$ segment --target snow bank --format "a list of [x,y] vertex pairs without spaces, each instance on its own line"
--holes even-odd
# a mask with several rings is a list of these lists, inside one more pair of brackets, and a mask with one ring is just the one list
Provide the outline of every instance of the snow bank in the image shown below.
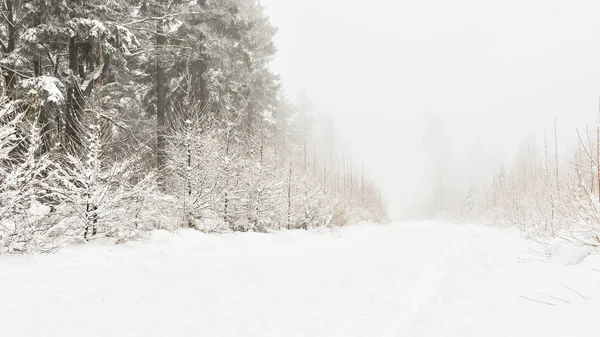
[[279,232],[272,234],[246,234],[208,235],[189,230],[172,233],[157,230],[147,242],[134,242],[119,246],[90,245],[69,247],[52,256],[0,256],[0,336],[232,336],[311,336],[351,337],[404,336],[544,336],[600,336],[600,285],[600,255],[587,253],[586,258],[564,258],[572,253],[550,255],[520,238],[516,230],[428,222],[385,226],[363,225],[336,230]]

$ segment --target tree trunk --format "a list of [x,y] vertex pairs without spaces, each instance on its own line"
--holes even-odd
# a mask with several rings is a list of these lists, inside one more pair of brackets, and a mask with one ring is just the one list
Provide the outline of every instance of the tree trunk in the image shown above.
[[247,136],[252,136],[254,133],[254,125],[256,121],[256,114],[255,103],[251,100],[248,105],[246,109],[247,110],[246,119],[246,132]]
[[[38,109],[39,117],[38,122],[40,126],[41,144],[41,149],[42,153],[49,153],[53,145],[54,139],[53,135],[54,129],[52,123],[53,119],[50,113],[49,109],[42,108]],[[35,63],[35,67],[34,76],[38,77],[42,75],[41,70],[41,58],[35,57],[34,61]]]
[[[15,12],[18,5],[18,0],[7,0],[5,3],[6,9],[6,13],[8,33],[8,40],[4,52],[6,54],[12,53],[15,49],[17,44],[17,24],[15,21]],[[10,69],[6,71],[4,76],[7,90],[11,95],[16,88],[17,84],[17,74],[12,70]]]
[[199,63],[198,70],[200,82],[200,97],[201,101],[200,110],[202,115],[209,113],[211,109],[209,93],[207,80],[205,78],[206,73],[208,70],[206,63],[202,58]]
[[290,159],[289,163],[290,167],[289,166],[288,186],[288,201],[287,220],[287,225],[288,229],[291,229],[291,196],[292,176],[292,166],[291,153],[290,155]]
[[70,151],[76,152],[80,150],[82,145],[83,125],[82,127],[83,115],[83,99],[79,84],[79,66],[78,62],[79,44],[75,36],[69,39],[69,47],[68,51],[69,57],[69,67],[72,73],[72,82],[69,86],[67,92],[67,103],[68,107],[65,122],[65,131],[68,145]]
[[156,71],[157,99],[156,103],[157,123],[157,146],[156,150],[158,175],[157,182],[160,190],[164,191],[166,187],[165,183],[166,153],[166,133],[167,129],[166,106],[166,98],[167,84],[165,68],[162,60],[166,43],[166,37],[163,33],[164,30],[163,23],[160,19],[157,23],[156,46],[157,51],[156,60]]
[[554,128],[555,148],[555,162],[556,186],[558,192],[560,192],[559,179],[559,162],[558,153],[557,134],[557,128],[556,117],[554,120]]
[[598,196],[600,202],[600,127],[597,127],[597,156],[596,160],[598,183]]

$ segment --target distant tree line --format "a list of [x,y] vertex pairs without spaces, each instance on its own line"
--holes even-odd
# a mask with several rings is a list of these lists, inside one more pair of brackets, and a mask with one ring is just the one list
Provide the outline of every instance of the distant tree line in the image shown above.
[[[557,121],[545,128],[543,134],[537,135],[529,134],[524,138],[512,159],[494,168],[485,180],[469,179],[461,186],[451,189],[444,185],[446,195],[445,202],[440,207],[439,194],[434,192],[430,208],[420,211],[420,216],[434,216],[471,221],[510,225],[517,226],[528,236],[534,237],[541,242],[550,242],[558,238],[578,244],[592,246],[600,248],[600,127],[587,127],[574,131],[568,142],[560,139],[557,130]],[[477,172],[478,177],[487,173]],[[413,210],[413,216],[417,215],[417,210]],[[561,142],[567,146],[560,146]]]

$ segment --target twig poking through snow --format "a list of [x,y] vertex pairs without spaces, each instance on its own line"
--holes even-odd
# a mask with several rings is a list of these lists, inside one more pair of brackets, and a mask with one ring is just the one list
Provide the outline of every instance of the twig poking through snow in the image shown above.
[[545,293],[542,293],[542,295],[543,295],[556,300],[569,304],[570,304],[570,302],[553,296]]
[[530,301],[539,303],[548,305],[552,306],[556,306],[555,304],[543,301],[541,301],[529,298],[522,295],[519,295],[520,297]]
[[561,283],[558,284],[570,290],[575,293],[581,297],[586,301],[592,299],[590,298],[585,296],[569,287]]

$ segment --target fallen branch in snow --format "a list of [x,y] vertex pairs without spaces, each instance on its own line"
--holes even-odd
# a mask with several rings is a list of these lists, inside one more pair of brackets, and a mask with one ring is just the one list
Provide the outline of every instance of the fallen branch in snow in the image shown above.
[[585,296],[569,287],[561,283],[558,284],[570,290],[578,295],[584,299],[585,301],[590,300],[592,299],[590,298]]
[[536,300],[528,297],[522,296],[524,295],[519,295],[520,297],[530,301],[535,302],[552,306],[556,306],[555,304],[543,301]]
[[570,304],[570,302],[553,296],[545,293],[542,293],[542,295],[543,295],[556,300],[569,304]]

